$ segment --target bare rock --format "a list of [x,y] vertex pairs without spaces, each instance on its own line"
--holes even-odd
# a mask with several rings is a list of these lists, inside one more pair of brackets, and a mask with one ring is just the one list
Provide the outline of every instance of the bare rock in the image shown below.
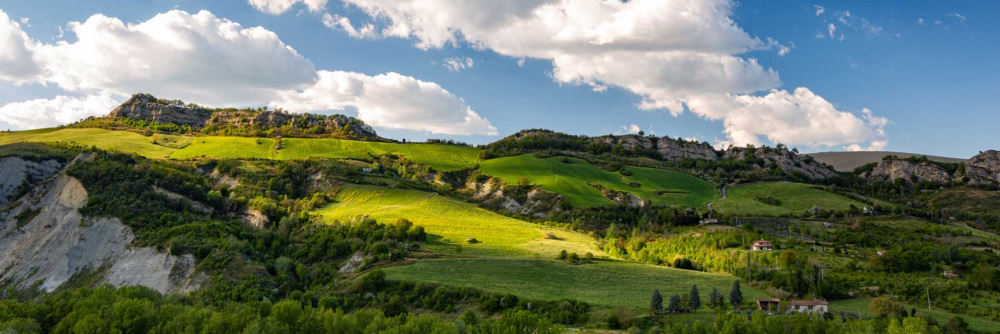
[[977,155],[965,162],[965,173],[969,180],[969,183],[976,184],[993,184],[1000,183],[1000,151],[992,150],[988,150]]
[[887,159],[880,162],[869,172],[865,173],[861,176],[871,181],[878,181],[891,182],[897,179],[902,179],[908,182],[919,182],[923,181],[944,183],[952,180],[952,176],[943,168],[934,164],[926,162],[914,163],[906,160],[898,159]]

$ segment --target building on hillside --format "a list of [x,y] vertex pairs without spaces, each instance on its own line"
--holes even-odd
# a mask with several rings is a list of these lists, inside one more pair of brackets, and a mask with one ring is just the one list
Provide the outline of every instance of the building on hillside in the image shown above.
[[764,299],[757,299],[756,302],[757,307],[759,310],[770,311],[775,311],[779,309],[780,305],[780,299],[772,298],[766,298]]
[[715,224],[719,223],[719,220],[715,218],[705,218],[707,219],[703,219],[698,223],[701,225],[711,224]]
[[792,311],[800,313],[824,313],[829,312],[829,305],[828,301],[815,299],[813,300],[792,300],[789,304]]
[[943,271],[943,276],[950,279],[955,279],[960,278],[960,275],[957,274],[951,271]]
[[831,228],[835,226],[830,222],[823,222],[823,226],[826,228]]
[[751,248],[753,251],[769,251],[773,250],[773,246],[771,242],[766,240],[758,240],[753,242],[753,244]]

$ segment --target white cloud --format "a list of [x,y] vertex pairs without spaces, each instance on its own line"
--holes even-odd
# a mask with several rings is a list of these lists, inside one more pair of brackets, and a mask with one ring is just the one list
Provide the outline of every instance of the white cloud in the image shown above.
[[248,0],[248,3],[257,10],[272,15],[279,15],[291,9],[296,3],[304,3],[310,12],[319,12],[325,9],[328,0]]
[[0,108],[0,126],[4,126],[5,129],[18,130],[51,127],[77,121],[90,116],[102,116],[121,103],[107,95],[91,95],[77,98],[60,95],[50,99],[36,99],[19,102],[8,103]]
[[924,18],[918,18],[917,22],[921,25],[924,25],[925,23],[925,22]]
[[814,5],[815,13],[816,16],[820,16],[825,13],[825,8],[821,6],[817,5]]
[[[52,83],[69,92],[98,96],[79,99],[60,97],[50,100],[34,100],[6,107],[3,121],[13,126],[53,125],[79,120],[76,116],[107,113],[111,108],[106,103],[111,97],[143,92],[169,98],[178,98],[211,106],[243,106],[284,100],[295,103],[293,110],[310,111],[333,109],[330,105],[350,107],[365,121],[380,127],[426,131],[445,134],[496,134],[496,129],[455,96],[436,84],[393,73],[371,76],[358,73],[317,71],[312,62],[281,41],[275,33],[260,27],[247,28],[206,11],[193,14],[176,10],[157,15],[146,21],[127,25],[118,19],[96,14],[82,22],[69,22],[69,31],[77,36],[73,42],[63,40],[50,44],[32,40],[0,10],[0,79],[20,83],[25,82]],[[322,95],[332,77],[349,78],[340,81],[350,83],[361,90],[351,94]],[[320,109],[298,108],[311,103],[307,99],[316,99]],[[67,113],[55,114],[51,106],[67,107]]]
[[473,59],[468,57],[447,57],[442,60],[443,61],[442,65],[450,71],[455,72],[460,72],[467,69],[474,67],[475,63]]
[[834,38],[834,35],[836,30],[836,26],[832,23],[828,23],[827,28],[828,33],[830,38]]
[[332,29],[336,29],[338,28],[342,30],[352,37],[362,39],[373,39],[378,37],[373,24],[367,23],[359,28],[355,28],[348,18],[337,15],[332,15],[328,13],[324,13],[322,21],[325,26]]
[[800,87],[791,92],[784,90],[772,90],[764,96],[740,95],[728,95],[700,97],[687,102],[692,112],[714,120],[722,120],[727,138],[725,144],[732,143],[736,145],[752,144],[757,145],[762,144],[761,137],[766,137],[770,142],[815,147],[847,145],[885,139],[884,128],[888,123],[888,119],[875,116],[869,109],[863,109],[860,116],[844,111],[839,110],[831,103],[804,87]]
[[59,41],[53,44],[36,44],[35,58],[43,70],[41,82],[54,83],[67,91],[80,92],[97,91],[125,95],[137,92],[146,92],[161,96],[178,97],[212,105],[243,105],[255,102],[247,98],[272,94],[273,90],[292,89],[316,77],[313,64],[281,41],[275,33],[260,27],[246,28],[237,23],[217,17],[206,10],[193,14],[176,10],[157,15],[146,21],[135,24],[125,24],[121,20],[98,14],[92,16],[84,22],[69,22],[68,27],[76,36],[76,42]]
[[630,134],[637,134],[641,131],[642,131],[640,127],[636,124],[631,124],[627,125],[622,125],[622,130]]
[[[552,77],[556,82],[588,85],[598,92],[614,85],[641,96],[640,109],[665,109],[675,116],[685,111],[685,105],[701,117],[725,122],[728,140],[739,144],[759,142],[758,134],[787,144],[846,145],[870,140],[879,131],[850,113],[838,111],[829,103],[805,88],[796,89],[796,94],[773,90],[765,96],[750,95],[780,87],[781,81],[777,72],[760,65],[755,59],[741,56],[749,51],[772,49],[783,55],[792,49],[770,39],[762,40],[746,33],[731,18],[733,3],[727,0],[642,0],[620,1],[577,0],[489,1],[407,0],[343,0],[367,13],[380,27],[380,37],[412,38],[417,48],[426,49],[466,43],[477,49],[488,49],[505,56],[549,60],[553,66]],[[757,124],[762,118],[779,122],[775,125]],[[815,127],[817,122],[845,128]],[[804,103],[803,100],[820,100],[827,103]],[[833,39],[835,28],[831,24],[829,34]]]
[[0,52],[0,80],[5,80],[17,83],[22,83],[36,81],[41,73],[41,69],[34,59],[34,44],[22,29],[20,24],[9,17],[4,11],[0,10]]
[[441,134],[462,135],[482,134],[497,135],[497,129],[469,107],[462,100],[435,83],[422,81],[393,72],[372,76],[353,72],[331,71],[318,71],[319,78],[315,83],[299,91],[283,92],[271,105],[278,106],[297,112],[343,110],[356,111],[359,118],[371,125],[379,127],[425,131]]
[[958,13],[949,13],[951,14],[947,14],[946,17],[953,17],[957,19],[960,23],[964,24],[966,21],[966,17]]

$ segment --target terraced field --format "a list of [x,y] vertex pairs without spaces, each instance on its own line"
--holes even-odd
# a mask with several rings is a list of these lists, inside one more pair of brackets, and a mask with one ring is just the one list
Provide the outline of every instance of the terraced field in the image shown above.
[[[726,198],[713,203],[712,208],[724,214],[764,216],[802,215],[813,207],[814,205],[821,209],[846,210],[852,205],[862,208],[865,204],[825,190],[820,186],[787,182],[763,182],[736,186],[728,188]],[[760,199],[768,197],[776,199],[780,202],[776,205],[766,203]]]
[[[553,258],[563,249],[583,255],[589,251],[596,256],[603,256],[593,238],[580,233],[542,226],[507,217],[475,206],[471,204],[421,191],[356,185],[347,187],[339,191],[335,197],[336,203],[317,211],[329,222],[338,220],[345,221],[360,215],[368,215],[382,222],[392,222],[404,218],[424,227],[432,237],[428,247],[436,251],[449,254],[504,256],[523,256]],[[555,235],[555,239],[545,238],[546,232]],[[467,243],[468,238],[475,238],[479,243]]]
[[[412,265],[386,268],[385,272],[390,279],[439,283],[458,286],[474,287],[496,292],[511,293],[526,298],[546,300],[576,299],[597,305],[638,309],[648,309],[650,294],[657,288],[667,299],[674,294],[686,295],[693,284],[697,284],[704,302],[714,286],[726,297],[733,282],[734,276],[610,261],[596,261],[590,264],[572,265],[552,260],[508,259],[482,259],[459,259],[421,260]],[[763,293],[742,285],[742,291],[746,300],[765,297]]]
[[492,159],[479,162],[483,174],[499,177],[508,183],[517,184],[523,176],[531,183],[539,185],[543,188],[563,195],[573,204],[579,206],[597,206],[613,204],[589,183],[599,184],[614,190],[629,192],[655,204],[665,204],[701,208],[715,196],[715,189],[710,183],[690,175],[666,170],[630,166],[625,169],[633,174],[628,176],[599,169],[583,160],[574,158],[567,158],[565,163],[561,157],[538,158],[533,155],[528,154],[518,156]]

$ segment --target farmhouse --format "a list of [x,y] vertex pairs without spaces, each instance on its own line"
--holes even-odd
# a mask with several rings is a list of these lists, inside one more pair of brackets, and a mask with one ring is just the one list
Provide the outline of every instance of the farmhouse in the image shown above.
[[707,219],[703,219],[698,223],[701,225],[712,224],[716,224],[719,222],[718,219],[714,218],[705,218]]
[[751,248],[753,251],[768,251],[773,250],[773,246],[771,242],[766,240],[758,240],[753,242],[753,244]]
[[829,311],[828,308],[829,304],[827,301],[815,299],[810,301],[804,300],[792,300],[790,303],[790,310],[800,313],[825,313]]
[[780,303],[780,299],[772,298],[767,298],[763,299],[756,299],[757,309],[767,311],[774,310],[778,310]]

